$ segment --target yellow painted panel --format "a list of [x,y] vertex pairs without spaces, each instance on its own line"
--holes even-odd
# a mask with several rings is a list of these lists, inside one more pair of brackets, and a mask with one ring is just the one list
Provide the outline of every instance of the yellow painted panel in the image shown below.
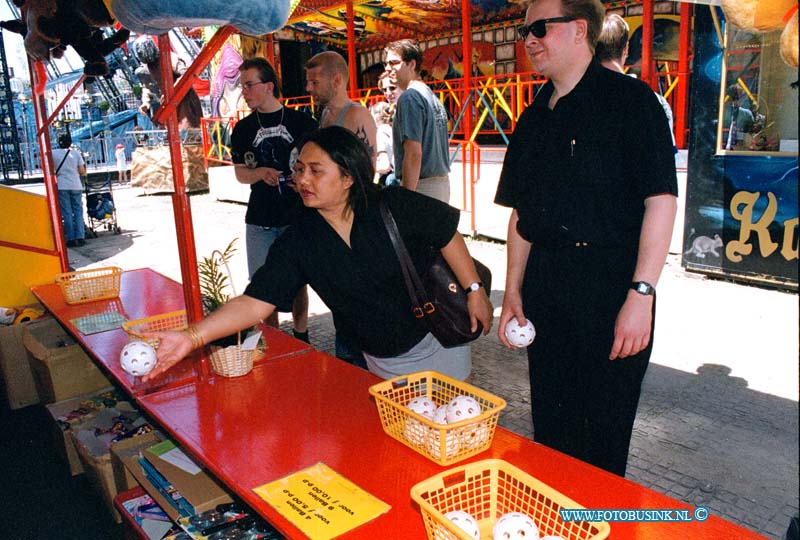
[[58,257],[5,247],[0,247],[0,307],[15,307],[36,302],[35,298],[30,291],[31,286],[44,284],[53,282],[55,276],[61,272],[60,260]]
[[[5,186],[0,187],[0,240],[37,248],[53,250],[55,246],[46,198],[44,196]],[[30,291],[31,286],[53,282],[54,276],[61,272],[60,257],[15,248],[0,246],[0,307],[14,307],[32,303],[37,301]]]
[[45,249],[54,249],[54,242],[46,198],[44,196],[5,186],[0,186],[0,239],[10,242]]

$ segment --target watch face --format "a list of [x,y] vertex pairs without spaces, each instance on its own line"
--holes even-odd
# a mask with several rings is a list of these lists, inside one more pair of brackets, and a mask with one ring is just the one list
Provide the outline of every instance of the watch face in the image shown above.
[[654,291],[652,286],[644,282],[637,282],[635,288],[636,292],[640,294],[647,295],[652,295]]

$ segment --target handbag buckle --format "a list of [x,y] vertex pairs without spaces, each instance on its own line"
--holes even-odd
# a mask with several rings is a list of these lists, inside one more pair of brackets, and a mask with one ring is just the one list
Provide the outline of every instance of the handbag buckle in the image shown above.
[[415,307],[411,310],[415,318],[419,319],[423,318],[425,314],[424,313],[421,307]]
[[433,313],[435,311],[435,307],[431,302],[427,302],[423,305],[424,311],[425,309],[425,314],[429,315]]

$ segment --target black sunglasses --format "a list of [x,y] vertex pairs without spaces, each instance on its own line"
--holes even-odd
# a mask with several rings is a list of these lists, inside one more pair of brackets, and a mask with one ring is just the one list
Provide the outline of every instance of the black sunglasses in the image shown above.
[[559,23],[568,22],[576,20],[574,17],[562,16],[558,17],[541,19],[535,21],[528,25],[523,25],[517,28],[522,41],[528,37],[529,33],[540,39],[546,37],[547,29],[546,25],[549,23]]

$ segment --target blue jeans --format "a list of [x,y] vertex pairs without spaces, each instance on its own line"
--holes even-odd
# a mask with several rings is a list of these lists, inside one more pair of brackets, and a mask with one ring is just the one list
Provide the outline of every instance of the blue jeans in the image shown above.
[[287,228],[287,226],[279,227],[264,227],[256,225],[246,224],[246,249],[249,277],[251,280],[254,274],[265,262],[268,253],[271,246],[275,241]]
[[67,241],[71,241],[80,239],[84,239],[85,234],[84,227],[82,197],[83,194],[81,190],[58,190],[59,201],[63,223],[65,237]]

